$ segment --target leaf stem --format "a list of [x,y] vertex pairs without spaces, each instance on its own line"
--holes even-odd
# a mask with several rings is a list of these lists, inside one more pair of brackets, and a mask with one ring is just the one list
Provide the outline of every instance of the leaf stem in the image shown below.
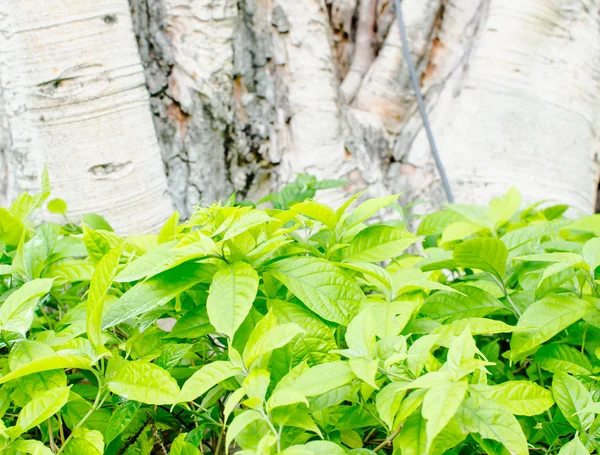
[[403,427],[403,424],[400,424],[385,440],[374,449],[373,450],[374,453],[376,453],[388,446],[389,446],[398,435],[401,431]]

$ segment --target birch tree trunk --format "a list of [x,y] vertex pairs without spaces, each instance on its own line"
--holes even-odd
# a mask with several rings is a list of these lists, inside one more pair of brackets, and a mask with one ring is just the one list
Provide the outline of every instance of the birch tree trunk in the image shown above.
[[[63,195],[80,195],[77,201],[100,199],[98,210],[133,224],[136,216],[145,216],[147,228],[155,225],[168,205],[162,198],[165,186],[157,156],[160,147],[172,202],[185,216],[194,205],[225,198],[233,191],[254,200],[304,172],[324,178],[346,178],[349,184],[340,192],[327,196],[334,201],[364,188],[372,196],[404,191],[405,201],[426,201],[421,210],[445,201],[415,102],[391,0],[129,0],[130,12],[121,1],[61,0],[61,9],[29,0],[14,2],[0,0],[5,16],[2,75],[11,139],[4,169],[13,169],[8,191],[33,185],[43,160],[49,158],[54,181]],[[600,101],[600,0],[403,0],[411,55],[415,60],[435,136],[458,202],[485,202],[515,184],[528,202],[546,199],[572,204],[578,211],[593,212],[598,180]],[[129,22],[132,18],[146,83],[145,91]],[[123,187],[115,193],[112,178],[125,175]],[[57,172],[68,164],[83,163],[70,174]],[[95,157],[92,167],[84,160]]]
[[53,188],[53,196],[65,199],[73,216],[92,211],[106,216],[117,230],[123,233],[155,230],[167,217],[171,208],[157,140],[151,118],[143,71],[132,28],[131,17],[126,0],[61,0],[57,2],[22,1],[0,1],[1,68],[4,108],[10,132],[10,140],[3,154],[8,164],[3,169],[2,182],[9,200],[22,190],[38,190],[43,165],[47,164]]
[[[371,195],[407,190],[407,200],[444,201],[416,106],[390,0],[130,0],[162,151],[175,204],[182,212],[197,203],[227,196],[233,189],[253,198],[282,184],[298,172],[348,179],[347,193],[368,187]],[[416,61],[441,154],[459,202],[484,202],[515,184],[528,200],[552,199],[568,203],[585,212],[593,211],[598,178],[598,122],[600,111],[600,33],[598,28],[600,0],[407,0],[403,1],[412,55]]]

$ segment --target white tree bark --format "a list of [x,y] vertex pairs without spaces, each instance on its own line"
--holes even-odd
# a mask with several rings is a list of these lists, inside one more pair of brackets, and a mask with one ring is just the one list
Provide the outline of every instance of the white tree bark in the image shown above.
[[[570,204],[584,213],[593,212],[598,178],[597,154],[600,150],[598,138],[600,115],[600,30],[598,20],[599,0],[451,0],[446,5],[439,32],[436,52],[431,54],[430,70],[425,82],[441,154],[458,202],[484,202],[513,185],[520,189],[526,201],[552,200]],[[431,162],[429,148],[419,120],[416,116],[404,126],[396,152],[405,164],[405,180],[417,195],[430,194]]]
[[143,72],[131,25],[131,17],[126,0],[63,0],[56,2],[22,0],[0,2],[1,22],[0,26],[3,94],[11,135],[8,151],[9,170],[7,190],[9,199],[22,190],[35,191],[39,186],[39,179],[43,166],[47,164],[53,188],[53,196],[67,200],[70,215],[75,216],[92,211],[106,216],[117,230],[123,233],[155,230],[168,215],[171,206],[166,190],[166,183],[150,112]]
[[[445,201],[416,106],[390,0],[129,0],[150,99],[151,111],[173,201],[184,217],[194,205],[227,197],[232,190],[255,200],[305,171],[323,178],[346,178],[350,184],[329,201],[368,187],[370,196],[404,191],[406,200],[427,200],[426,209]],[[600,99],[600,0],[403,0],[411,54],[415,60],[440,151],[458,201],[483,203],[515,184],[527,200],[555,199],[588,213],[593,210],[598,174]],[[134,157],[156,157],[157,152],[126,9],[121,3],[63,0],[65,8],[35,5],[33,0],[0,3],[5,13],[2,77],[12,138],[10,191],[35,185],[41,164],[38,149],[51,154],[53,178],[62,178],[56,170],[94,154],[94,165],[80,168],[73,173],[83,181],[58,182],[72,193],[91,198],[92,186],[123,174],[142,184],[132,186],[153,201],[165,188],[159,167]],[[145,211],[124,205],[129,195],[113,204],[113,181],[100,191],[102,205],[133,214],[163,212],[166,204]],[[143,153],[131,154],[133,144]],[[139,179],[138,171],[152,176]]]

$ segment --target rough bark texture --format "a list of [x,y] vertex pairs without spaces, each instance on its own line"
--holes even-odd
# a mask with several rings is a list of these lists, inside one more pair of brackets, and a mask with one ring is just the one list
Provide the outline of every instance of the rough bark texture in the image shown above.
[[3,100],[11,135],[6,152],[9,172],[2,179],[9,200],[22,190],[35,191],[39,188],[41,171],[46,163],[54,189],[53,196],[66,199],[71,216],[92,211],[106,215],[120,232],[155,230],[165,219],[170,209],[163,169],[159,159],[159,149],[152,123],[142,67],[136,45],[126,0],[62,0],[59,7],[53,2],[23,0],[18,2],[6,1],[0,3],[0,22]]
[[[325,195],[334,204],[349,193],[367,188],[370,196],[404,191],[406,201],[423,200],[423,210],[444,200],[410,84],[391,0],[128,0],[142,60],[153,119],[173,201],[184,217],[194,205],[227,197],[233,190],[254,200],[304,172],[324,178],[343,177],[349,182],[343,191]],[[402,1],[412,56],[416,63],[441,154],[458,202],[484,202],[515,184],[528,200],[556,199],[587,213],[593,211],[598,175],[600,104],[600,0],[406,0]],[[10,45],[11,54],[4,52],[2,74],[12,136],[10,162],[25,162],[32,155],[27,152],[51,122],[35,117],[43,110],[50,116],[74,115],[73,106],[54,112],[66,96],[78,96],[73,87],[94,91],[105,73],[84,62],[57,61],[55,40],[44,50],[31,47],[38,23],[23,13],[35,3],[31,0],[1,4],[19,16],[22,31],[9,39],[30,47]],[[95,38],[79,37],[76,30],[96,30],[102,36],[104,52],[119,53],[101,64],[125,60],[131,63],[111,70],[130,78],[125,98],[135,97],[136,109],[120,115],[123,125],[100,137],[98,124],[83,118],[83,133],[42,142],[59,166],[65,166],[58,150],[77,150],[77,144],[103,141],[103,150],[120,150],[135,131],[147,157],[156,153],[156,144],[147,132],[148,108],[140,85],[140,72],[128,42],[128,14],[117,8],[117,1],[65,0],[71,10],[92,12],[67,23],[41,24],[60,28],[62,35],[79,39],[65,46],[100,48]],[[37,87],[26,104],[18,96],[20,86]],[[33,76],[24,69],[30,59],[43,69]],[[108,17],[114,5],[118,20],[97,24],[95,19]],[[37,174],[21,175],[19,182],[33,182]],[[55,65],[69,65],[46,76]],[[14,56],[14,49],[23,49],[25,57]],[[139,129],[129,123],[140,121],[146,125]],[[39,162],[22,168],[39,170]],[[113,92],[102,92],[100,98],[105,99]],[[120,162],[102,157],[102,163]]]

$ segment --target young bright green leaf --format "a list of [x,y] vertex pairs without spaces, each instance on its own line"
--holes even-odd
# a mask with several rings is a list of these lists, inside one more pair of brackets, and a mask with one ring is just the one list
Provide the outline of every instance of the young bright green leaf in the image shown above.
[[519,191],[512,186],[503,197],[494,198],[490,201],[489,208],[490,206],[489,216],[496,225],[502,224],[508,221],[517,211],[520,208],[522,200]]
[[378,370],[379,360],[377,359],[371,360],[361,357],[351,357],[348,362],[351,370],[357,378],[363,381],[367,384],[374,389],[378,390],[379,386],[375,382]]
[[589,303],[584,300],[572,296],[551,294],[530,305],[520,318],[517,326],[525,329],[517,332],[512,335],[510,346],[513,359],[520,354],[531,350],[579,320],[594,309]]
[[185,440],[187,433],[182,433],[174,439],[170,450],[169,455],[201,455],[200,449],[196,446],[190,443]]
[[48,448],[41,442],[36,440],[31,440],[19,439],[10,444],[8,449],[8,453],[10,453],[10,450],[15,449],[21,452],[33,455],[54,455],[54,452]]
[[297,390],[293,389],[282,389],[280,390],[276,390],[267,401],[267,411],[270,412],[274,409],[279,407],[292,405],[295,404],[305,404],[308,408],[309,403],[305,396]]
[[482,270],[491,274],[501,281],[506,271],[506,261],[508,254],[508,250],[502,241],[498,239],[485,237],[468,240],[456,246],[453,251],[453,258],[458,266]]
[[419,226],[417,234],[427,236],[441,234],[447,226],[455,222],[467,220],[466,218],[455,212],[447,210],[443,211],[439,211],[426,215],[422,220]]
[[94,230],[84,224],[83,227],[83,241],[90,258],[97,262],[107,253],[112,249],[120,246],[124,241],[114,233],[106,230]]
[[171,331],[167,336],[169,338],[199,338],[210,333],[214,333],[215,329],[210,323],[207,311],[205,306],[198,306],[187,312],[176,322]]
[[593,274],[595,270],[600,264],[600,237],[596,237],[587,241],[583,246],[582,254],[586,262],[590,267],[591,272]]
[[335,361],[315,366],[301,374],[293,383],[293,388],[307,397],[320,395],[345,385],[352,381],[355,377],[348,363],[343,361]]
[[364,202],[351,212],[348,216],[344,218],[343,224],[343,228],[348,230],[369,218],[382,209],[388,206],[397,200],[400,194],[370,199]]
[[266,268],[276,279],[280,281],[308,307],[326,320],[343,324],[348,324],[357,313],[359,303],[363,300],[364,295],[359,286],[340,269],[327,260],[310,257],[292,257],[275,262]]
[[484,406],[479,406],[476,402],[471,399],[466,399],[457,413],[457,417],[461,425],[466,431],[480,435],[484,439],[491,439],[500,442],[508,450],[511,455],[528,455],[529,452],[526,439],[522,429],[516,418],[507,410],[500,406],[488,403]]
[[23,334],[29,329],[33,321],[33,314],[34,310],[41,298],[49,292],[52,286],[53,279],[36,279],[24,284],[9,296],[6,300],[0,307],[0,330],[16,332]]
[[381,225],[374,225],[366,228],[356,235],[352,241],[349,248],[344,253],[344,262],[378,262],[386,260],[399,255],[407,248],[418,240],[419,238],[404,229],[391,226]]
[[226,266],[218,270],[214,277],[210,287],[207,308],[210,321],[217,331],[225,334],[231,339],[244,320],[251,308],[257,293],[259,279],[256,271],[246,263],[238,262]]
[[63,453],[66,455],[102,455],[104,452],[104,446],[103,435],[99,431],[93,430],[89,430],[85,428],[78,428],[73,432],[72,437],[66,445]]
[[553,373],[563,372],[575,375],[592,375],[592,365],[586,356],[579,351],[565,344],[549,344],[541,346],[534,356],[534,360],[544,369]]
[[67,205],[66,203],[63,199],[57,198],[56,199],[50,200],[47,205],[48,211],[52,213],[58,214],[65,215],[67,211]]
[[478,397],[481,397],[481,405],[485,406],[489,399],[505,407],[512,413],[516,415],[532,416],[540,414],[551,408],[554,403],[551,392],[533,382],[525,381],[509,381],[504,383],[492,386],[480,385],[471,385]]
[[558,455],[590,455],[590,453],[577,436],[568,443],[564,445],[558,453]]
[[316,201],[308,200],[292,206],[290,210],[293,214],[299,214],[307,216],[320,222],[332,230],[336,228],[337,218],[336,213],[331,208]]
[[345,337],[348,347],[353,350],[358,354],[366,358],[372,358],[375,350],[376,332],[375,322],[371,311],[367,309],[368,310],[363,311],[353,319],[348,326]]
[[205,393],[210,389],[221,382],[231,377],[241,374],[242,370],[229,361],[216,361],[205,365],[197,371],[185,382],[177,399],[177,402],[187,402],[192,401]]
[[241,431],[249,425],[257,420],[261,419],[261,414],[254,410],[246,410],[236,416],[230,424],[226,434],[226,447],[229,447],[232,442],[238,435]]
[[163,244],[170,241],[174,239],[177,231],[177,227],[180,219],[180,215],[178,211],[175,211],[164,224],[159,233],[158,239],[158,243]]
[[586,431],[591,425],[594,419],[593,413],[589,412],[580,412],[593,402],[591,394],[580,381],[564,372],[559,372],[554,375],[552,386],[552,393],[555,401],[566,420],[576,429],[580,431]]
[[251,343],[249,342],[244,350],[243,357],[245,363],[248,368],[261,356],[286,345],[299,335],[303,334],[304,330],[295,323],[286,323],[273,328],[267,331],[261,336]]
[[138,283],[126,292],[117,300],[111,304],[105,303],[107,309],[102,320],[102,328],[106,329],[122,323],[128,319],[148,312],[164,305],[199,282],[205,282],[207,277],[202,265],[190,263],[182,265],[162,273],[145,281]]
[[427,444],[426,421],[423,417],[420,412],[415,412],[406,420],[398,437],[397,443],[400,448],[402,455],[426,455],[428,452]]
[[103,256],[96,268],[91,281],[88,296],[86,314],[86,330],[88,335],[88,339],[92,342],[93,346],[101,346],[102,317],[104,312],[104,300],[109,290],[116,275],[121,255],[121,248],[115,248]]
[[460,407],[465,397],[468,387],[468,382],[464,381],[455,382],[436,386],[428,390],[423,401],[422,414],[423,418],[426,419],[427,450],[428,452],[435,437],[441,432],[454,416]]
[[421,309],[422,313],[442,322],[451,322],[462,319],[471,318],[482,318],[495,312],[507,309],[500,301],[487,292],[474,286],[462,285],[458,285],[453,287],[460,292],[437,292],[430,295]]
[[277,300],[268,300],[270,310],[275,316],[279,324],[294,323],[298,325],[304,332],[304,334],[294,339],[288,343],[286,349],[289,354],[289,358],[292,365],[295,366],[304,360],[308,360],[312,366],[335,358],[335,356],[330,352],[338,348],[333,334],[333,330],[329,327],[313,313],[298,305],[288,302]]
[[391,382],[391,383],[382,388],[376,396],[375,398],[376,404],[376,408],[380,417],[387,427],[389,431],[393,431],[393,423],[402,402],[407,393],[406,387],[409,382]]
[[7,245],[14,246],[18,245],[21,238],[24,227],[24,225],[22,221],[8,210],[4,208],[0,208],[0,243],[4,243]]
[[143,403],[156,405],[173,404],[177,403],[180,391],[176,381],[170,375],[167,371],[149,362],[142,360],[137,360],[122,363],[113,377],[111,377],[107,384],[110,391],[125,398]]
[[22,432],[26,432],[52,416],[59,411],[68,401],[70,386],[51,389],[31,401],[24,406],[19,414],[16,425]]
[[7,382],[30,374],[59,369],[90,369],[92,361],[88,356],[64,354],[66,355],[55,355],[36,359],[28,363],[23,365],[6,375],[0,377],[0,384],[3,384]]

